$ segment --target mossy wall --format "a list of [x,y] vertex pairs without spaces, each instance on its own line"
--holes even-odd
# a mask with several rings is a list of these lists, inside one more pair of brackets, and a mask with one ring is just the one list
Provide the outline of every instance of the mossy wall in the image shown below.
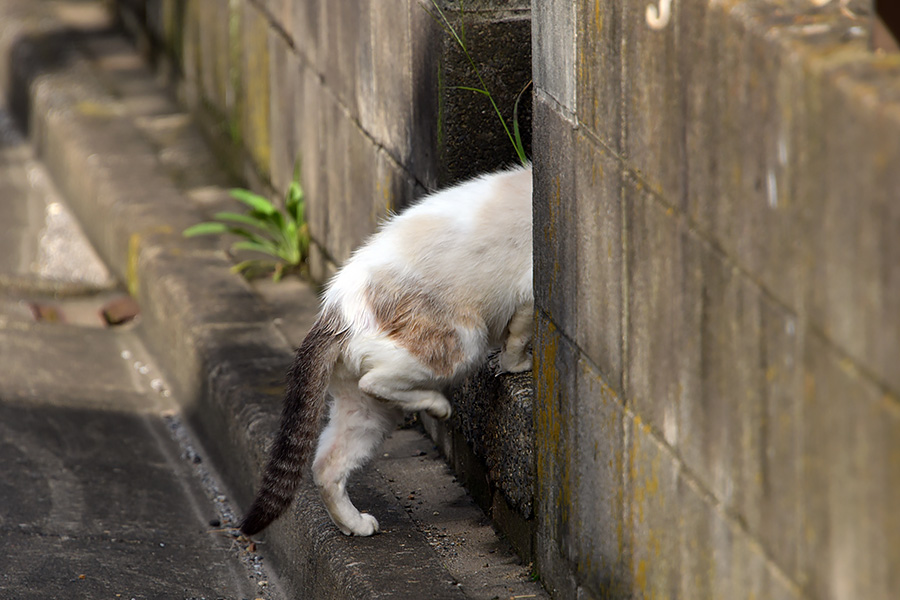
[[900,254],[900,56],[868,51],[869,3],[756,0],[558,0],[534,3],[535,135],[535,283],[538,317],[535,401],[537,562],[545,585],[562,598],[832,598],[889,600],[900,592]]

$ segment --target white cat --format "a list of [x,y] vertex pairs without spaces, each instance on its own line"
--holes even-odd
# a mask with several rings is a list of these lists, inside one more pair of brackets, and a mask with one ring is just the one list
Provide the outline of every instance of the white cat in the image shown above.
[[533,313],[532,268],[532,176],[530,166],[486,175],[426,197],[390,221],[355,253],[331,281],[324,296],[320,316],[298,349],[289,373],[280,430],[273,445],[261,487],[240,528],[248,536],[265,528],[291,504],[316,439],[328,392],[333,398],[329,422],[319,439],[312,468],[315,481],[331,519],[344,534],[368,536],[380,530],[375,516],[360,513],[349,499],[345,485],[351,472],[367,463],[406,412],[424,410],[436,418],[448,418],[452,410],[443,390],[482,364],[491,349],[503,345],[499,364],[504,371],[517,372],[531,369],[531,359],[525,348],[531,337]]

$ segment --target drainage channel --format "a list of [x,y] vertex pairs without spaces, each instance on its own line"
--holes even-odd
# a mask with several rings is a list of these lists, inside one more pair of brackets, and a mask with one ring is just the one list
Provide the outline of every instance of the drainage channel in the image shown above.
[[6,558],[0,573],[0,597],[232,598],[283,598],[282,592],[254,546],[231,528],[236,518],[221,480],[204,459],[203,449],[183,423],[177,403],[141,341],[139,309],[98,256],[44,168],[8,114],[0,108],[0,483],[0,539]]

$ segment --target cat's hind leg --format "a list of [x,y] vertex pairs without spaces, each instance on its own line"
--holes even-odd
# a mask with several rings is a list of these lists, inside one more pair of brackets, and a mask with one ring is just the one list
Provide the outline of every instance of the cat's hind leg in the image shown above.
[[402,417],[402,411],[395,407],[377,401],[359,392],[354,381],[352,386],[348,383],[333,390],[334,398],[329,422],[320,438],[313,465],[313,476],[329,515],[337,527],[346,535],[368,536],[380,531],[377,519],[369,514],[360,513],[350,500],[346,489],[348,476],[355,470],[367,463],[380,447],[386,437],[396,426]]
[[423,386],[422,382],[410,377],[408,372],[403,372],[390,367],[376,367],[365,374],[359,381],[360,390],[373,397],[399,407],[408,412],[414,412],[423,410],[433,417],[440,419],[448,419],[452,411],[450,403],[442,393],[436,390],[418,386]]

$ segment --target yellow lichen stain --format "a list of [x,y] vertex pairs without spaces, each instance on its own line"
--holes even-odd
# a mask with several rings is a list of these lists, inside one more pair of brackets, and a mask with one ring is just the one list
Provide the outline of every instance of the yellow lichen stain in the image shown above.
[[638,590],[645,592],[647,587],[647,561],[644,559],[640,559],[637,565],[635,576],[635,584]]
[[842,358],[839,362],[841,368],[844,373],[853,377],[858,377],[858,370],[855,364],[850,360],[846,358]]
[[888,411],[888,415],[896,418],[900,417],[900,399],[888,393],[884,393],[881,398],[881,405]]
[[128,252],[126,259],[126,286],[130,295],[136,299],[139,292],[138,265],[139,265],[140,249],[143,240],[145,236],[157,234],[171,235],[174,229],[168,225],[161,226],[153,227],[141,232],[135,232],[129,237]]
[[141,234],[136,232],[131,235],[129,239],[128,252],[126,263],[126,285],[129,293],[132,297],[137,298],[139,291],[139,283],[137,275],[141,240]]
[[[552,200],[549,205],[549,215],[548,224],[544,227],[545,241],[552,246],[557,241],[557,222],[561,217],[560,213],[561,209],[561,183],[558,174],[554,179],[555,189]],[[548,296],[553,299],[554,293],[555,283],[559,277],[561,268],[558,258],[559,253],[554,252],[552,275],[547,283],[548,287]]]
[[384,206],[385,214],[389,214],[393,211],[394,205],[394,200],[391,185],[391,179],[389,175],[386,175],[383,180],[379,180],[377,183],[377,189],[384,201]]
[[555,326],[546,320],[546,330],[538,337],[539,346],[537,350],[539,358],[536,362],[536,373],[538,377],[535,388],[535,408],[534,413],[536,440],[536,473],[540,486],[552,486],[553,468],[555,464],[554,456],[560,442],[561,423],[557,403],[556,382],[557,384],[556,361],[558,350],[558,340]]
[[88,117],[108,118],[118,115],[115,107],[107,104],[103,104],[93,101],[85,100],[76,104],[75,108],[76,112]]
[[595,186],[598,178],[602,179],[605,174],[602,165],[595,161],[594,160],[592,164],[591,175],[591,182],[592,186]]
[[603,28],[603,19],[600,8],[601,0],[595,0],[594,7],[594,25],[595,33],[599,39]]
[[767,383],[771,383],[775,380],[778,375],[779,371],[777,367],[771,366],[766,369],[765,375]]
[[811,403],[815,402],[816,390],[816,385],[815,380],[812,374],[807,371],[804,374],[804,398],[807,403]]

